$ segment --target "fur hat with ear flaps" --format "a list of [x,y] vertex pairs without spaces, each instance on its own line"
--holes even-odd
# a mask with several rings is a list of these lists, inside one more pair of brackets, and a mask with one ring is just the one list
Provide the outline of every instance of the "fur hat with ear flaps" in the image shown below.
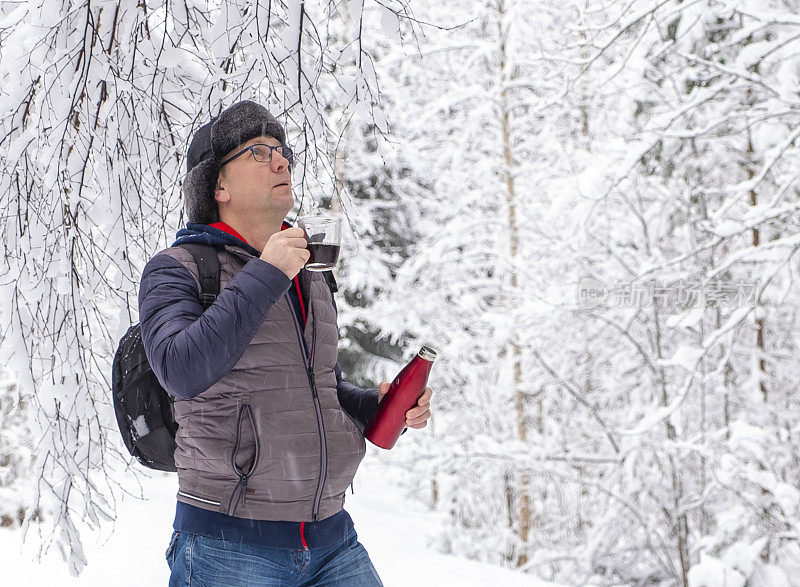
[[220,163],[226,154],[248,141],[259,136],[272,136],[285,145],[285,133],[283,128],[274,116],[269,113],[266,108],[252,101],[246,100],[235,103],[196,131],[190,144],[187,155],[187,173],[183,183],[184,209],[189,223],[209,224],[220,221],[214,194],[220,171]]

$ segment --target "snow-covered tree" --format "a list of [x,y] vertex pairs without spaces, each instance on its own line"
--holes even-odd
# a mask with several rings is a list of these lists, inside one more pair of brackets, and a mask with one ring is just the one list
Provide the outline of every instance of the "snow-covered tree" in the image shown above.
[[[428,21],[464,16],[469,25],[423,42],[419,64],[410,59],[386,69],[389,78],[413,80],[403,102],[407,120],[401,132],[412,139],[421,162],[412,173],[433,179],[421,216],[425,236],[398,272],[397,290],[385,303],[386,324],[440,343],[444,353],[433,374],[441,393],[428,442],[397,452],[412,461],[426,455],[418,476],[438,472],[438,506],[450,513],[454,530],[441,536],[442,547],[485,560],[510,563],[549,578],[581,582],[699,581],[710,568],[744,580],[785,567],[797,548],[786,534],[794,518],[794,411],[789,392],[796,387],[796,304],[793,299],[799,232],[795,142],[797,45],[792,7],[783,3],[603,3],[495,2],[465,6],[454,0],[426,10]],[[576,299],[589,284],[606,292],[605,300]]]
[[[86,1],[67,3],[39,0],[0,7],[0,210],[0,272],[0,362],[11,376],[4,380],[0,413],[4,427],[0,455],[26,446],[34,457],[26,471],[1,459],[4,489],[22,497],[0,503],[1,518],[41,532],[43,549],[54,540],[76,574],[86,565],[78,528],[79,519],[95,526],[114,517],[114,497],[123,488],[129,457],[120,453],[110,396],[111,359],[120,336],[136,318],[138,279],[142,267],[152,254],[170,243],[182,221],[180,186],[190,134],[229,104],[246,97],[258,100],[278,116],[300,157],[294,178],[302,204],[308,207],[317,185],[333,184],[332,161],[339,136],[324,112],[331,104],[370,109],[377,94],[368,69],[360,66],[341,79],[335,65],[344,58],[322,32],[340,17],[338,2],[310,3],[294,0],[266,5],[241,1]],[[346,28],[348,46],[361,48],[361,27]],[[4,439],[15,439],[7,450]]]
[[108,390],[113,347],[135,316],[139,271],[151,254],[169,244],[182,218],[179,192],[188,137],[213,114],[242,97],[261,100],[285,125],[299,157],[295,215],[328,207],[347,218],[339,270],[342,363],[351,378],[364,384],[390,377],[426,341],[441,351],[429,384],[436,390],[430,426],[377,457],[392,466],[408,493],[446,514],[449,524],[431,546],[564,582],[582,584],[787,584],[798,546],[798,408],[792,398],[799,382],[797,284],[800,217],[799,151],[800,8],[794,0],[660,1],[449,0],[412,6],[404,1],[252,4],[240,2],[37,2],[0,4],[0,260],[0,497],[0,525],[50,529],[77,573],[85,563],[75,521],[114,518],[113,501],[130,459],[119,453]]

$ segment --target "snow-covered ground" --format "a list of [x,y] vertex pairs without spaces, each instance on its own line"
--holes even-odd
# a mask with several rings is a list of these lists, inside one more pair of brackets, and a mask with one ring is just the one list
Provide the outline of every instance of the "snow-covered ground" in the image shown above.
[[[178,478],[173,474],[153,472],[151,477],[143,479],[144,501],[127,496],[120,505],[118,519],[97,535],[83,531],[88,565],[79,578],[71,577],[57,553],[50,551],[41,563],[35,561],[31,533],[26,544],[21,544],[21,533],[0,530],[0,544],[3,584],[16,586],[68,586],[77,585],[115,587],[168,585],[169,570],[164,555],[170,537]],[[383,464],[370,457],[371,446],[354,481],[355,494],[347,493],[346,508],[353,518],[360,542],[365,546],[385,585],[483,586],[497,584],[507,587],[535,587],[553,584],[538,581],[531,576],[490,565],[477,563],[463,558],[435,553],[426,548],[427,537],[436,533],[441,521],[440,515],[415,504],[409,505],[393,488],[389,480],[397,471],[387,472]]]

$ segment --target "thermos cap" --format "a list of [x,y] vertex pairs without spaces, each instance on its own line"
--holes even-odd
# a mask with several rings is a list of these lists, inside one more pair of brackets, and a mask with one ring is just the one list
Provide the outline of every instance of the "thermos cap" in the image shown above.
[[433,349],[430,345],[423,345],[418,353],[420,357],[431,362],[435,360],[437,356],[437,351]]

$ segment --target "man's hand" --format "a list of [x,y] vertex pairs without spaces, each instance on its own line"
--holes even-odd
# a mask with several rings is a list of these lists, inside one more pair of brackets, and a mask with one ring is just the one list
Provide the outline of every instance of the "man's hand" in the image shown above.
[[293,279],[305,265],[310,256],[310,252],[307,248],[307,243],[303,229],[298,226],[276,232],[270,237],[263,250],[260,258],[281,270],[289,279]]
[[[424,428],[427,424],[427,420],[431,417],[430,406],[430,401],[433,391],[430,387],[426,387],[416,406],[406,412],[405,426],[413,428]],[[387,392],[391,385],[390,381],[382,381],[379,385],[379,391],[378,404]]]

